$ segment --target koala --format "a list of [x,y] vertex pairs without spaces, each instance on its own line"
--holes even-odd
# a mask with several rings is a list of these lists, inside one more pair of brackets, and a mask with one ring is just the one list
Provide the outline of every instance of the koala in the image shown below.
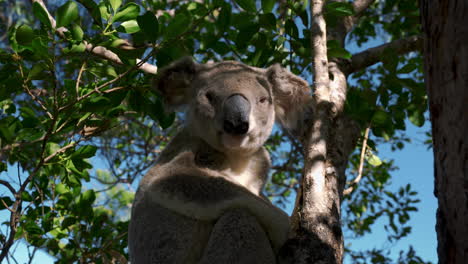
[[165,100],[166,105],[175,109],[185,108],[185,123],[161,153],[156,164],[141,180],[133,204],[129,229],[129,252],[132,263],[140,264],[145,263],[213,264],[217,263],[268,264],[276,263],[277,252],[286,240],[289,228],[289,220],[287,215],[268,201],[261,193],[267,178],[270,165],[270,157],[263,145],[271,133],[275,121],[280,122],[286,129],[295,130],[301,122],[300,114],[311,99],[308,83],[276,64],[266,69],[252,67],[233,61],[205,64],[197,64],[190,58],[183,58],[160,70],[155,79],[155,87]]

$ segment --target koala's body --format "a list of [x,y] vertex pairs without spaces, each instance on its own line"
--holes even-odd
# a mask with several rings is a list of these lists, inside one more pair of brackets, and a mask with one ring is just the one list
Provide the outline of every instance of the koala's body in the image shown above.
[[289,223],[288,216],[261,195],[270,168],[270,158],[263,145],[271,132],[275,119],[280,121],[285,127],[294,129],[300,121],[298,115],[310,101],[309,89],[306,82],[277,65],[265,70],[230,61],[213,64],[196,64],[189,58],[184,58],[162,69],[156,79],[155,85],[170,107],[187,106],[186,123],[162,152],[156,164],[141,181],[133,206],[129,234],[129,251],[132,263],[152,263],[211,264],[218,263],[267,264],[276,263],[276,254],[287,238]]

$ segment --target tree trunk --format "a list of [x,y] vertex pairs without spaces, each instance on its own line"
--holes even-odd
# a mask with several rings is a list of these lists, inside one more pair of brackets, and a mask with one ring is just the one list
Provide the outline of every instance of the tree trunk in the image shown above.
[[435,171],[435,194],[438,199],[437,223],[438,249],[439,263],[451,263],[466,264],[468,259],[468,144],[466,140],[468,132],[468,1],[458,0],[421,0],[420,4],[423,29],[425,34],[424,45],[426,86],[429,98],[429,106],[432,124],[432,129]]
[[299,139],[304,147],[304,168],[301,187],[297,195],[295,206],[291,221],[290,237],[280,254],[280,263],[292,263],[297,264],[316,263],[337,264],[342,263],[344,250],[341,222],[341,201],[345,180],[345,171],[349,156],[355,146],[359,133],[359,128],[343,115],[344,103],[346,98],[347,84],[344,64],[338,60],[327,61],[327,39],[336,39],[342,41],[347,32],[343,24],[331,29],[327,28],[323,14],[325,0],[314,0],[310,2],[311,24],[311,38],[314,84],[314,94],[313,115],[310,121],[311,128]]

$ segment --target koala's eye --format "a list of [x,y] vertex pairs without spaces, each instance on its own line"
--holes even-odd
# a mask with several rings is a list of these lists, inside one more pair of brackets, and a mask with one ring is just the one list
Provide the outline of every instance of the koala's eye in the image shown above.
[[210,103],[213,103],[214,99],[214,97],[212,93],[208,92],[205,94],[205,95],[207,99]]
[[268,98],[266,97],[262,97],[259,99],[259,103],[263,103],[262,104],[267,102],[268,100]]

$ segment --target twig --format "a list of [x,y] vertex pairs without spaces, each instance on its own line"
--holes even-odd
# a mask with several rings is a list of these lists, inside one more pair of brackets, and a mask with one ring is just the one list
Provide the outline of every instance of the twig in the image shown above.
[[356,0],[352,3],[355,13],[355,17],[357,17],[361,15],[375,0]]
[[12,213],[14,213],[14,211],[8,206],[4,200],[0,198],[1,203],[3,204],[6,209]]
[[12,194],[15,194],[16,192],[16,191],[9,182],[8,182],[4,180],[0,180],[0,184],[4,185],[5,187],[9,189]]
[[45,106],[44,102],[42,102],[40,98],[35,96],[31,91],[26,83],[27,81],[24,74],[21,64],[19,64],[19,69],[21,77],[23,81],[22,86],[26,91],[31,98],[40,106],[49,117],[50,118],[52,118],[52,114],[47,110],[49,109]]
[[366,129],[364,135],[360,157],[360,161],[358,169],[358,173],[356,177],[356,178],[349,182],[348,181],[348,185],[352,185],[351,186],[343,191],[343,195],[347,195],[351,193],[354,189],[356,184],[358,184],[362,178],[362,174],[365,160],[365,156],[367,145],[368,137],[370,129],[370,124]]
[[79,97],[79,88],[82,75],[82,74],[86,67],[86,61],[84,61],[79,71],[77,78],[75,87],[76,93],[76,97]]
[[366,50],[359,53],[355,54],[351,57],[350,63],[346,65],[344,71],[348,74],[358,71],[377,63],[382,61],[382,56],[386,50],[390,50],[397,54],[404,54],[412,51],[416,51],[421,50],[422,46],[422,36],[412,36],[406,38],[393,41],[376,47],[370,48]]

